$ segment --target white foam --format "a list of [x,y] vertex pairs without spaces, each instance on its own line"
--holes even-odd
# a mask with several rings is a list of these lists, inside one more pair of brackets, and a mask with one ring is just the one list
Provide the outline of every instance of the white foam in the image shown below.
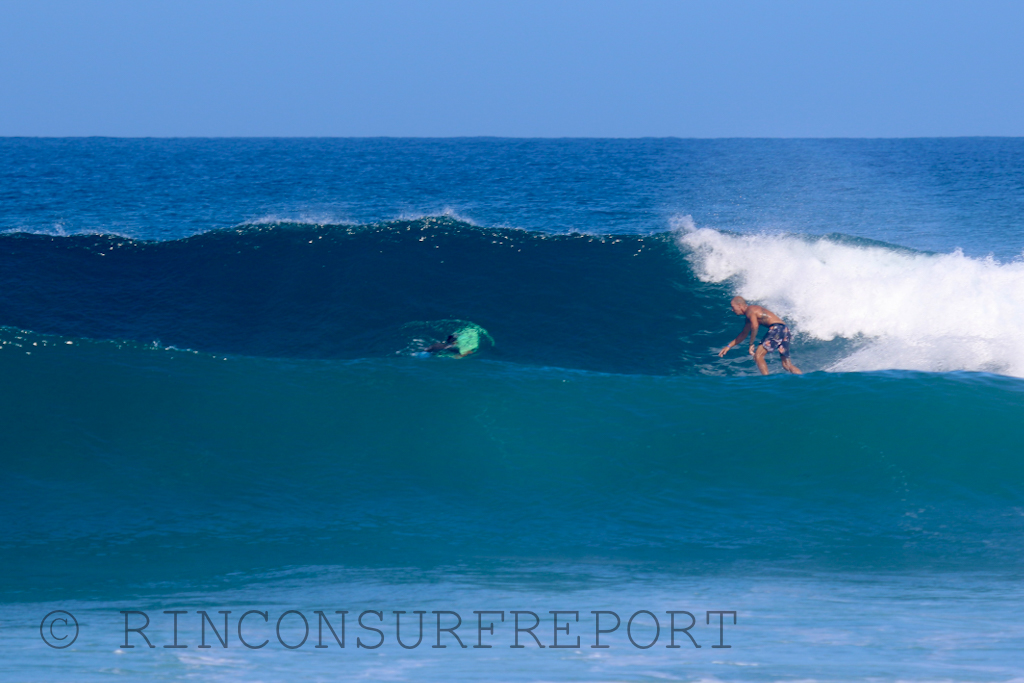
[[241,222],[234,227],[251,225],[256,226],[284,224],[306,225],[317,227],[327,225],[344,225],[353,223],[345,215],[323,212],[303,212],[294,214],[267,214]]
[[127,239],[138,239],[126,233],[108,229],[91,228],[87,227],[81,228],[71,228],[64,221],[59,221],[47,226],[22,226],[0,229],[0,234],[8,235],[25,234],[55,237],[90,236],[109,236]]
[[414,221],[428,219],[445,218],[475,226],[479,226],[475,221],[459,213],[456,209],[447,206],[438,211],[430,212],[402,212],[389,218],[363,219],[358,220],[349,215],[325,212],[273,213],[264,215],[241,222],[236,227],[251,225],[275,225],[284,223],[309,226],[342,225],[346,226],[367,225],[397,221]]
[[787,235],[735,235],[697,227],[686,217],[677,221],[678,243],[684,248],[697,276],[705,282],[730,282],[737,295],[767,306],[787,320],[798,334],[820,340],[853,339],[869,342],[825,369],[841,371],[900,369],[931,371],[985,371],[1024,377],[1024,260],[1002,263],[990,258],[971,258],[958,251],[947,254],[928,254]]
[[455,209],[446,205],[438,212],[404,212],[400,214],[394,220],[409,221],[413,221],[434,218],[445,218],[464,223],[476,227],[480,227],[474,220],[460,213]]

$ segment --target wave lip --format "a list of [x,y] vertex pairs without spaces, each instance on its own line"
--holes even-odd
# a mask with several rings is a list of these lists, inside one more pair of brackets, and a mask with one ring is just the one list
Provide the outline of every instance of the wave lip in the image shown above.
[[959,250],[944,254],[917,252],[881,243],[838,236],[738,235],[695,226],[682,220],[677,238],[699,280],[709,283],[729,283],[737,295],[767,305],[789,321],[802,337],[827,342],[839,338],[856,341],[853,351],[831,363],[826,369],[837,371],[864,371],[899,369],[939,372],[962,370],[991,372],[1024,378],[1024,358],[1016,341],[1024,337],[1024,260],[1002,263],[991,257],[972,259]]

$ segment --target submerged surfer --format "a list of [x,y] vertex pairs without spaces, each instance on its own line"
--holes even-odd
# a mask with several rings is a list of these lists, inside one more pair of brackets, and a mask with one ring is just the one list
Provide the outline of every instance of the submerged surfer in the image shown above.
[[425,349],[426,353],[435,354],[445,351],[453,350],[457,353],[451,357],[458,358],[462,358],[473,353],[478,349],[480,342],[480,336],[478,331],[471,327],[467,327],[460,330],[453,334],[449,334],[445,341],[433,344]]
[[[789,356],[791,334],[785,323],[775,314],[762,306],[750,305],[743,298],[736,296],[731,301],[732,311],[737,315],[745,316],[747,320],[740,334],[718,353],[722,358],[732,347],[738,345],[750,334],[750,355],[754,356],[756,364],[762,375],[769,375],[765,357],[768,352],[777,350],[780,354],[783,368],[791,373],[802,374],[801,370],[791,363]],[[760,324],[768,326],[768,333],[760,345],[755,349],[757,334]]]

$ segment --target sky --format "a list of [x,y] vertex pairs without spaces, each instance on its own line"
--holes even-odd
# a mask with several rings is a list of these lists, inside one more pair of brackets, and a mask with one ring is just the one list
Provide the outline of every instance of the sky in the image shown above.
[[685,137],[896,137],[1024,136],[1024,2],[985,0],[672,1],[382,0],[359,2],[304,0],[91,0],[87,2],[0,0],[0,136],[322,136]]

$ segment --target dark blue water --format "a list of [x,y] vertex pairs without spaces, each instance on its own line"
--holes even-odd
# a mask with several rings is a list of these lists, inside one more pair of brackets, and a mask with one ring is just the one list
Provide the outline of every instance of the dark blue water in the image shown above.
[[969,254],[1012,258],[1021,252],[1024,175],[1024,140],[1013,138],[878,140],[641,140],[373,139],[129,140],[95,139],[3,139],[0,174],[1,230],[57,233],[96,232],[165,240],[256,222],[294,221],[358,225],[409,217],[454,214],[484,227],[508,227],[553,233],[632,234],[666,230],[676,216],[691,215],[699,225],[745,232],[765,230],[816,234],[837,233],[872,238],[920,250],[949,251],[959,246]]
[[[1016,655],[1024,641],[1013,612],[1024,549],[1024,472],[1020,463],[1024,314],[1024,142],[1016,139],[908,140],[5,140],[0,141],[0,395],[3,624],[9,681],[49,677],[226,678],[346,675],[394,680],[504,677],[511,680],[757,679],[1009,680],[1023,675]],[[498,622],[493,649],[402,649],[388,630],[382,649],[243,648],[198,649],[198,610],[232,610],[230,631],[245,610],[301,611],[316,623],[315,610],[382,611],[453,610],[468,624],[458,631],[475,644],[477,610],[531,610],[544,616],[542,643],[552,644],[551,610],[580,610],[584,642],[594,634],[590,610],[690,610],[701,649],[664,649],[638,649],[618,630],[611,649],[511,649],[512,626]],[[722,360],[716,354],[742,327],[727,305],[737,293],[780,314],[794,331],[793,359],[806,375],[786,376],[774,357],[762,379],[741,345]],[[125,610],[189,610],[181,630],[191,649],[122,649]],[[79,640],[67,651],[51,650],[40,639],[39,620],[52,609],[67,609],[84,622]],[[469,325],[485,329],[480,348],[466,358],[420,357],[422,350]],[[731,649],[710,648],[719,635],[706,610],[737,610]],[[154,620],[153,633],[170,643],[167,622]]]

